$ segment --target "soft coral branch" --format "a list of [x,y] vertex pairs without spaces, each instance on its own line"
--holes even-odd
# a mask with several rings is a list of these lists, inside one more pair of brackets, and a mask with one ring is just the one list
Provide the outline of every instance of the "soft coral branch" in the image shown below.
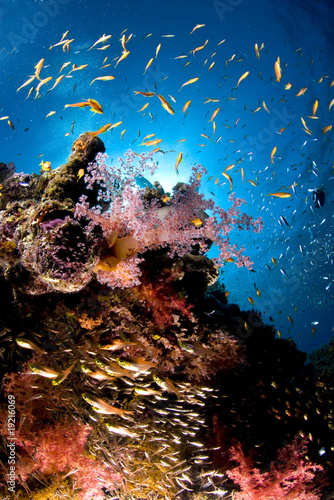
[[231,470],[227,471],[227,475],[239,486],[241,491],[233,493],[235,500],[320,500],[319,492],[314,487],[315,474],[324,468],[309,461],[305,456],[307,449],[306,443],[296,438],[293,441],[278,452],[277,460],[271,463],[269,471],[261,473],[259,469],[253,467],[253,463],[250,457],[246,457],[239,443],[231,452],[231,458],[239,463],[237,467]]
[[[124,261],[146,251],[167,247],[169,256],[173,258],[176,254],[181,257],[193,251],[195,245],[203,255],[208,249],[209,239],[219,248],[219,256],[215,261],[218,267],[223,265],[226,260],[234,257],[238,267],[243,266],[250,268],[252,264],[247,256],[243,256],[244,248],[238,249],[230,244],[229,233],[234,228],[258,231],[263,227],[260,219],[255,220],[250,216],[240,212],[240,207],[245,201],[235,197],[233,192],[229,198],[232,205],[227,211],[216,205],[212,199],[206,200],[199,190],[201,176],[207,171],[199,165],[194,168],[189,183],[179,190],[174,189],[174,194],[163,208],[157,199],[144,203],[143,192],[135,185],[135,177],[150,169],[154,171],[156,164],[151,165],[152,156],[139,155],[139,166],[134,163],[135,155],[129,150],[126,162],[120,160],[122,167],[111,171],[106,164],[106,155],[98,155],[96,163],[91,164],[85,178],[88,188],[92,188],[96,183],[101,186],[99,199],[110,202],[110,208],[104,212],[101,207],[89,207],[86,196],[82,196],[76,207],[75,217],[89,219],[88,230],[92,229],[94,225],[100,225],[106,239],[112,240],[110,251],[113,256],[119,257],[112,247],[115,243],[115,233],[119,243],[119,239],[131,237],[134,243],[133,254],[122,257],[118,261],[112,260],[113,265],[107,268],[109,260],[104,262],[103,273],[97,273],[98,279],[111,286],[127,287],[138,283],[140,271],[138,266],[132,266],[132,280],[130,267],[122,281],[123,273],[116,273],[117,265],[124,266]],[[193,220],[198,220],[198,212],[211,211],[213,215],[204,220],[199,224],[194,224]]]

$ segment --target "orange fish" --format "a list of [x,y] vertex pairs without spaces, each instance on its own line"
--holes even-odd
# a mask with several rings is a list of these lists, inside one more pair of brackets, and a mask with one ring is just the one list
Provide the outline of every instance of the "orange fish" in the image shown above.
[[329,126],[324,127],[322,131],[323,133],[324,134],[332,129],[332,125],[327,125]]
[[258,47],[258,46],[257,42],[255,45],[255,49],[256,59],[260,60],[258,59],[260,59],[260,55]]
[[172,115],[174,115],[174,111],[170,105],[169,104],[164,97],[158,94],[155,94],[159,99],[163,107],[166,111]]
[[274,156],[277,150],[277,147],[275,146],[272,151],[271,154],[271,162],[273,165],[274,161]]
[[72,104],[67,104],[63,107],[65,108],[70,107],[83,107],[90,106],[90,104],[89,103],[85,101],[85,102],[76,103]]
[[276,81],[280,82],[281,78],[281,71],[280,62],[280,58],[278,57],[276,62],[275,63],[274,68],[276,77]]
[[285,90],[290,90],[292,88],[292,84],[291,83],[287,83],[285,86]]
[[87,101],[91,108],[91,111],[95,112],[99,114],[102,114],[103,112],[101,105],[94,99],[88,99]]
[[250,297],[248,297],[248,301],[249,301],[251,305],[254,305],[254,300]]
[[305,94],[307,90],[307,87],[303,87],[296,95],[296,97],[298,97]]
[[214,120],[215,116],[216,117],[220,110],[219,106],[213,113],[209,121],[209,122]]
[[191,103],[191,99],[190,101],[187,101],[183,107],[183,111],[181,112],[185,112],[188,108]]
[[109,123],[105,125],[101,127],[101,128],[94,132],[88,132],[88,134],[95,137],[96,136],[105,132],[111,127],[111,123]]

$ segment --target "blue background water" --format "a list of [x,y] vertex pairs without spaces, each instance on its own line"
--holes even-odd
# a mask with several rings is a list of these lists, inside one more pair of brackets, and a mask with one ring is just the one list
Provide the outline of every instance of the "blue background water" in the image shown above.
[[[265,322],[272,320],[283,337],[292,337],[300,349],[308,351],[329,340],[333,327],[333,131],[322,134],[323,127],[333,124],[334,107],[329,112],[329,103],[334,97],[333,25],[334,7],[331,1],[286,1],[238,0],[142,2],[57,0],[0,1],[0,59],[1,63],[0,116],[9,116],[15,128],[13,132],[5,120],[1,121],[1,162],[14,161],[18,172],[39,172],[41,159],[50,161],[53,169],[66,161],[74,139],[87,130],[96,130],[107,123],[124,122],[118,127],[101,136],[111,161],[115,162],[130,147],[136,152],[148,151],[148,147],[140,146],[143,137],[153,133],[164,141],[160,145],[165,154],[156,153],[160,169],[156,176],[166,189],[189,178],[192,164],[200,163],[208,168],[208,175],[203,181],[203,192],[228,209],[229,181],[221,175],[227,165],[236,164],[230,172],[237,197],[246,198],[245,212],[263,217],[264,229],[260,234],[233,231],[231,240],[240,247],[243,243],[254,264],[254,272],[228,264],[224,268],[223,279],[231,301],[249,310],[248,296],[254,299],[254,308],[260,311]],[[35,91],[27,98],[30,85],[16,91],[34,72],[34,67],[41,58],[45,59],[40,78],[54,77],[40,92],[42,98],[34,99]],[[93,115],[88,108],[64,108],[65,104],[75,103],[92,97],[104,106],[104,115]],[[158,100],[133,94],[137,91],[157,91],[167,98],[175,111],[174,117],[167,113]],[[89,64],[87,68],[73,73],[48,94],[63,63],[72,62],[63,72],[66,76],[73,65]],[[131,54],[114,67],[122,51],[119,34],[126,29],[126,36],[133,35],[126,46]],[[311,188],[325,190],[326,202],[322,208],[313,208]],[[113,35],[106,50],[88,49],[102,34]],[[68,39],[74,39],[67,54],[60,46],[48,51],[49,46],[58,42],[68,29]],[[281,189],[292,194],[291,198],[283,199],[266,196]],[[283,78],[277,83],[273,66],[279,56]],[[88,83],[102,75],[115,75],[114,81]],[[310,119],[314,101],[319,99],[318,119]],[[161,42],[160,52],[144,75],[145,67]],[[220,110],[215,119],[217,128],[214,136],[210,117],[218,106]],[[179,151],[184,154],[176,177],[175,164]],[[200,78],[197,82],[179,90],[182,84],[191,78]],[[312,136],[302,130],[301,116],[305,119]],[[250,75],[235,88],[239,79],[247,70]],[[264,45],[257,61],[254,47]],[[205,47],[194,55],[190,52],[207,41]],[[181,111],[188,100],[192,101],[187,114]],[[111,66],[99,70],[106,56]],[[308,87],[304,95],[295,97],[301,87]],[[275,145],[278,149],[272,165],[271,153]],[[189,34],[197,23],[206,25]],[[243,184],[240,171],[241,166],[246,174]],[[291,228],[285,225],[279,217],[284,216]],[[291,91],[283,88],[289,81],[292,85]],[[139,111],[147,101],[149,105],[145,111]],[[203,104],[207,98],[220,100]],[[255,285],[261,292],[261,298],[256,295]],[[53,116],[45,118],[50,111],[57,111]],[[297,182],[294,193],[290,186]],[[263,107],[264,100],[271,114]]]

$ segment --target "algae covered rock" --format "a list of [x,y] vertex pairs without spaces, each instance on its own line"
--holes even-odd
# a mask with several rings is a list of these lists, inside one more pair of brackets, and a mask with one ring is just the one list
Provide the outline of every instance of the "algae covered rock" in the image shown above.
[[[85,184],[78,174],[80,170],[85,172],[89,163],[94,160],[96,154],[105,150],[103,143],[99,138],[86,133],[82,135],[74,142],[71,154],[67,162],[54,170],[37,174],[16,174],[14,165],[0,164],[0,173],[3,183],[0,210],[0,265],[3,269],[5,277],[11,281],[15,287],[25,293],[38,294],[55,291],[68,293],[80,290],[90,281],[103,246],[97,226],[89,232],[74,217],[75,205],[81,195],[86,193]],[[96,202],[96,192],[92,189],[89,193],[90,199]]]

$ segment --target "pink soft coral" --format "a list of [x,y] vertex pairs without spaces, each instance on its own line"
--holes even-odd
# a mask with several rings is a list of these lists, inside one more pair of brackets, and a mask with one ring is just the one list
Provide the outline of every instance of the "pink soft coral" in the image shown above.
[[79,490],[78,497],[82,500],[103,500],[105,496],[101,488],[114,489],[116,483],[122,481],[122,476],[87,454],[85,447],[87,438],[91,431],[91,427],[78,421],[73,423],[64,422],[45,428],[39,433],[23,436],[15,443],[21,455],[21,463],[17,468],[18,477],[25,482],[34,471],[47,475],[60,474],[64,476],[72,471],[71,478],[76,481],[76,485]]
[[[111,204],[109,210],[103,212],[100,207],[90,207],[84,195],[76,206],[75,216],[91,219],[88,228],[100,225],[106,238],[110,241],[110,255],[98,264],[96,270],[98,279],[109,286],[128,287],[138,283],[140,274],[138,260],[134,261],[135,256],[146,251],[167,247],[169,256],[182,256],[192,251],[196,244],[204,254],[208,249],[208,240],[212,240],[219,250],[219,256],[215,261],[219,267],[228,259],[235,258],[237,267],[244,266],[251,268],[252,262],[243,254],[244,248],[238,250],[235,245],[231,245],[228,235],[233,228],[258,231],[263,227],[260,219],[255,219],[240,211],[240,206],[246,201],[235,198],[233,192],[228,200],[233,203],[227,211],[216,205],[212,199],[206,200],[199,191],[201,177],[207,171],[199,165],[193,168],[193,172],[188,185],[180,191],[175,190],[174,194],[163,208],[158,200],[153,200],[149,203],[143,203],[143,193],[135,183],[135,177],[150,169],[154,171],[156,167],[154,163],[150,166],[152,155],[139,155],[139,166],[135,166],[133,153],[128,151],[126,163],[120,158],[121,168],[110,170],[106,164],[106,155],[98,155],[95,163],[91,164],[85,178],[88,189],[97,184],[102,187],[99,192],[99,198]],[[131,238],[132,248],[127,254],[121,251],[122,243],[126,238]],[[197,224],[199,211],[212,211],[212,216]]]
[[314,489],[314,479],[316,471],[323,471],[322,467],[311,462],[306,459],[305,455],[307,448],[306,443],[295,438],[292,443],[286,446],[278,452],[278,456],[275,462],[270,464],[270,468],[268,472],[261,473],[259,469],[253,467],[253,463],[249,456],[246,457],[240,445],[232,448],[232,459],[237,461],[240,464],[235,468],[227,472],[228,477],[234,481],[240,488],[241,492],[234,492],[234,500],[320,500],[319,492]]

